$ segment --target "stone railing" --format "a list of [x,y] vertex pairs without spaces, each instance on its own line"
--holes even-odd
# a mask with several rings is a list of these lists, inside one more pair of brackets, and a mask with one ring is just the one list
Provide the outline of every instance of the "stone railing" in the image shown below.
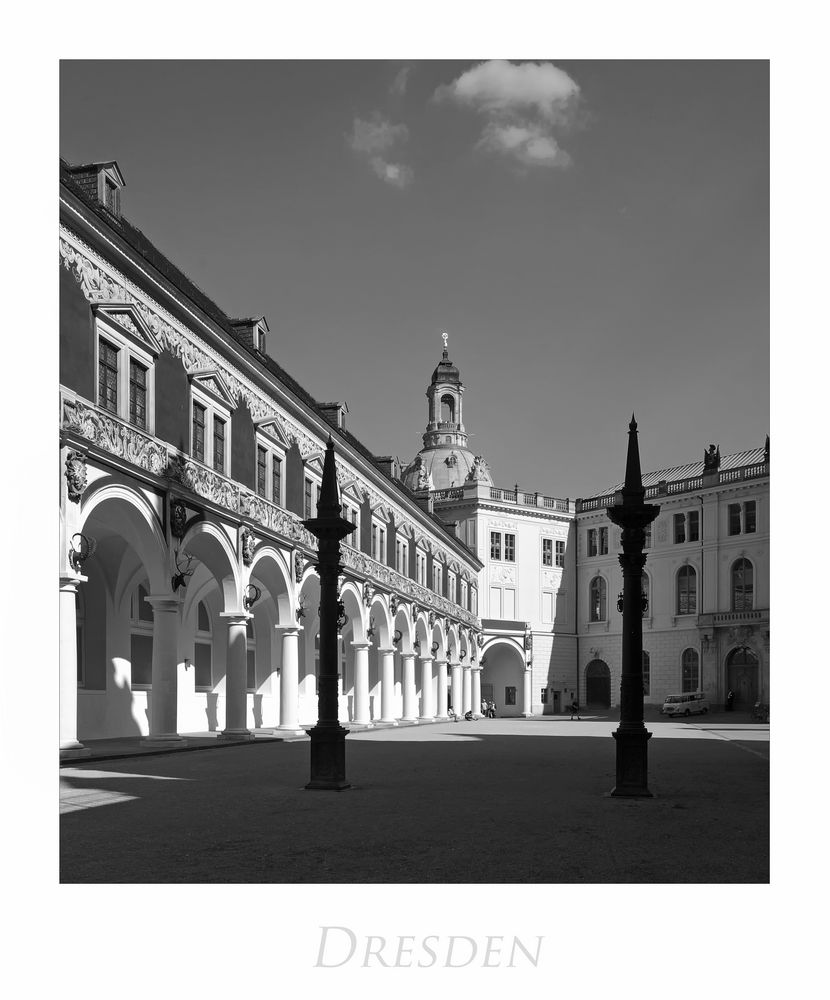
[[[61,393],[61,426],[64,431],[75,433],[108,453],[161,478],[177,484],[202,498],[242,517],[250,519],[293,546],[300,545],[312,556],[317,550],[317,540],[303,525],[297,515],[267,500],[248,488],[196,461],[171,446],[102,409],[67,393]],[[342,550],[342,564],[357,574],[441,614],[480,630],[479,617],[344,543]]]
[[[720,485],[769,476],[769,463],[761,463],[735,469],[720,471],[716,482],[704,476],[691,477],[671,482],[663,481],[645,488],[645,500],[649,501],[660,497],[699,490],[714,485]],[[582,513],[612,506],[619,502],[617,491],[602,496],[576,501],[576,513]]]
[[570,500],[546,496],[536,492],[529,492],[522,490],[490,487],[490,499],[521,506],[534,507],[540,507],[568,513],[574,512],[574,504]]
[[737,625],[755,622],[762,622],[768,620],[769,616],[768,608],[755,610],[715,613],[705,617],[712,619],[705,624],[711,624],[715,626]]

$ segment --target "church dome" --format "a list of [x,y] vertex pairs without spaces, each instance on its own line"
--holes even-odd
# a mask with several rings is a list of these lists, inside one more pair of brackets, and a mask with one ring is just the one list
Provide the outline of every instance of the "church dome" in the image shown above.
[[441,383],[460,383],[460,373],[458,367],[448,359],[448,349],[444,349],[442,359],[437,366],[432,375],[432,384]]
[[436,448],[423,449],[404,471],[402,479],[406,486],[414,491],[425,489],[438,490],[463,486],[465,482],[479,481],[489,485],[494,485],[486,462],[481,457],[477,457],[468,449],[452,444]]

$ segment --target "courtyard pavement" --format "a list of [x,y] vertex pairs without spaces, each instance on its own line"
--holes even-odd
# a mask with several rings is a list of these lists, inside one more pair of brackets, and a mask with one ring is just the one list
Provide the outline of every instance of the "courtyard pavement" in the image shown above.
[[263,734],[256,742],[236,745],[218,744],[214,734],[193,735],[187,752],[150,753],[116,740],[90,744],[99,759],[69,762],[60,769],[61,827],[61,882],[384,883],[764,883],[769,881],[769,726],[738,714],[724,713],[680,721],[648,718],[650,799],[613,799],[616,719],[611,717],[500,719],[356,731],[347,736],[347,777],[354,787],[344,792],[308,792],[309,741],[277,742]]

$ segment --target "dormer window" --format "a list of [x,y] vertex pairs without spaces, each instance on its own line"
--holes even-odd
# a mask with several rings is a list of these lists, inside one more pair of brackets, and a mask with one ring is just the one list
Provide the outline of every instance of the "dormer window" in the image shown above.
[[105,176],[104,181],[104,206],[116,216],[120,215],[120,195],[119,188],[110,177]]

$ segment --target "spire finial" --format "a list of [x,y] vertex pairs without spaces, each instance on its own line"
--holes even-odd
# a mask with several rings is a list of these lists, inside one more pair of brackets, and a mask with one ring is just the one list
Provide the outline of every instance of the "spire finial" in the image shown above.
[[441,334],[443,341],[443,359],[448,361],[448,335],[445,331]]
[[623,493],[638,496],[642,500],[643,491],[638,442],[637,424],[633,412],[629,428],[629,436],[625,478]]

